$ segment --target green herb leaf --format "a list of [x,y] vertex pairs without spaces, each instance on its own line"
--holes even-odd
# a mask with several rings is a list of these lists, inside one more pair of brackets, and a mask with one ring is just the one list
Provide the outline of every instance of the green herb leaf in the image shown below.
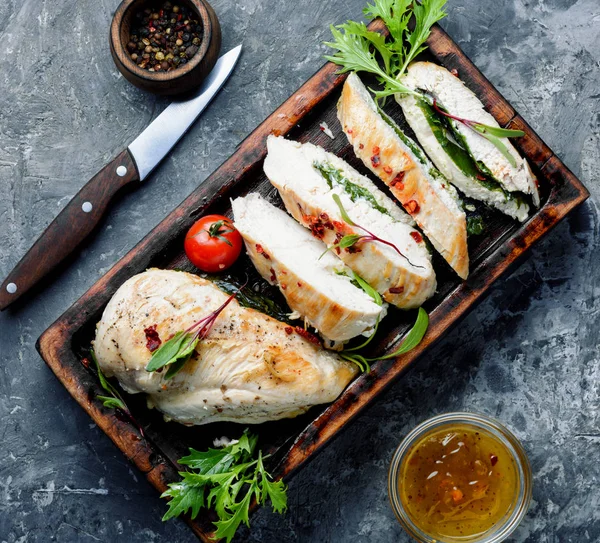
[[525,132],[521,130],[506,129],[504,128],[491,126],[480,123],[474,123],[473,128],[477,131],[481,133],[488,133],[497,137],[502,137],[506,138],[513,137],[521,137],[525,135]]
[[416,57],[419,54],[428,47],[424,44],[430,35],[432,26],[437,22],[448,15],[443,9],[447,0],[422,0],[420,4],[417,0],[412,1],[415,22],[415,27],[413,31],[407,34],[406,38],[410,46],[408,50],[402,66],[396,77],[403,75],[409,65]]
[[392,40],[387,47],[402,54],[403,48],[404,36],[412,13],[410,9],[412,0],[375,0],[373,5],[367,4],[367,7],[362,12],[371,19],[380,18],[383,20],[390,33]]
[[212,507],[220,519],[215,524],[216,529],[215,538],[225,538],[228,543],[232,540],[241,522],[249,526],[249,507],[253,496],[259,504],[265,504],[270,499],[274,512],[283,512],[287,507],[286,485],[282,481],[274,482],[264,466],[262,452],[254,459],[258,436],[249,433],[246,429],[238,441],[220,449],[209,449],[203,452],[191,448],[189,455],[180,459],[179,463],[188,467],[189,471],[179,473],[182,478],[180,482],[170,484],[168,490],[161,496],[171,498],[163,521],[191,510],[192,519],[196,517],[200,509]]
[[365,200],[375,209],[381,213],[391,216],[390,212],[378,202],[370,191],[351,181],[344,176],[343,171],[328,163],[322,163],[314,161],[313,166],[322,176],[326,181],[331,190],[335,184],[341,186],[350,198],[352,202],[356,202],[359,198]]
[[272,505],[273,511],[277,513],[284,513],[287,509],[287,487],[282,480],[272,482],[270,474],[266,472],[263,464],[262,453],[259,452],[258,465],[257,463],[258,470],[261,476],[259,485],[261,493],[260,501],[264,504],[268,498]]
[[179,360],[188,357],[193,352],[200,339],[193,333],[189,332],[179,331],[171,338],[162,344],[158,349],[154,351],[151,358],[146,367],[146,372],[153,372],[172,364]]
[[506,145],[497,137],[487,132],[480,132],[482,136],[492,143],[502,154],[509,162],[513,167],[517,167],[517,163],[515,158],[509,151]]
[[105,407],[112,408],[120,409],[126,412],[127,408],[121,399],[113,397],[102,396],[98,395],[99,396],[95,396],[100,400],[102,400]]
[[427,331],[429,323],[429,318],[427,312],[420,306],[416,321],[414,325],[408,333],[397,350],[390,354],[382,357],[377,358],[377,360],[384,360],[397,357],[408,352],[418,346]]
[[191,486],[185,483],[171,483],[168,490],[161,494],[161,498],[165,498],[170,497],[171,499],[168,504],[168,509],[162,518],[163,522],[172,518],[184,514],[191,510],[190,518],[195,519],[199,512],[205,505],[205,487],[200,485],[196,486]]
[[386,43],[386,38],[377,32],[368,30],[365,24],[361,22],[348,21],[344,26],[345,31],[361,37],[367,40],[377,51],[381,57],[384,63],[385,71],[389,72],[391,68],[391,61],[394,53],[388,47]]
[[326,59],[340,66],[339,73],[345,73],[349,71],[373,73],[385,84],[389,94],[397,93],[418,94],[401,83],[382,69],[372,49],[373,43],[367,38],[359,34],[353,33],[355,23],[351,22],[337,26],[330,26],[334,41],[324,44],[338,51],[333,55],[325,55]]
[[383,302],[380,294],[360,276],[351,270],[353,278],[358,284],[362,290],[374,300],[377,305],[382,306]]
[[234,536],[239,526],[242,522],[248,526],[249,526],[249,508],[252,496],[256,489],[256,482],[252,481],[246,494],[241,501],[231,504],[230,508],[233,512],[233,514],[227,518],[214,522],[217,529],[214,535],[215,539],[225,538],[227,543],[230,543]]
[[354,222],[351,220],[343,206],[339,197],[337,194],[333,194],[332,197],[339,209],[344,222],[352,226],[356,226]]

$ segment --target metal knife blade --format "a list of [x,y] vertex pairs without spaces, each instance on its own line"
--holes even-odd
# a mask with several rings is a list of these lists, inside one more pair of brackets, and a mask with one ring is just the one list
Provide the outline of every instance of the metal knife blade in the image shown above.
[[71,200],[48,227],[0,286],[0,310],[4,310],[43,278],[76,249],[85,238],[96,228],[116,193],[126,186],[145,179],[185,133],[223,85],[233,70],[241,52],[241,45],[224,55],[218,60],[196,95],[186,101],[175,102],[168,106],[134,141],[128,148],[122,152],[91,179]]
[[176,144],[194,122],[198,115],[203,111],[225,82],[234,68],[240,55],[242,46],[240,45],[219,58],[211,72],[204,81],[195,98],[180,102],[174,101],[130,144],[128,148],[135,161],[141,181],[145,179],[149,174]]

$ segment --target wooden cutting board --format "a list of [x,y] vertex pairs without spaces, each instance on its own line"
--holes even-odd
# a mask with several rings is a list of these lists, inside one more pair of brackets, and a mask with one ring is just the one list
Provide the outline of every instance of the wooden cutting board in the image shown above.
[[[183,236],[196,219],[207,213],[231,214],[229,199],[255,191],[281,206],[275,191],[262,173],[262,163],[266,153],[266,139],[269,134],[284,135],[303,142],[311,141],[340,156],[364,173],[365,169],[356,158],[337,121],[335,107],[345,76],[336,74],[337,66],[326,64],[240,144],[236,152],[53,324],[40,338],[37,345],[40,354],[69,392],[99,426],[161,493],[168,483],[179,480],[177,461],[191,446],[201,449],[210,446],[214,437],[238,435],[243,427],[228,423],[213,424],[197,428],[187,428],[175,423],[165,423],[158,413],[147,409],[143,397],[127,396],[126,401],[144,431],[144,438],[130,421],[122,419],[95,399],[101,391],[97,378],[80,363],[88,352],[95,328],[104,307],[118,287],[133,275],[149,267],[174,268],[195,271],[183,252]],[[485,234],[469,239],[471,271],[468,281],[460,281],[439,256],[433,258],[438,278],[438,293],[424,305],[430,316],[430,327],[422,343],[414,350],[398,359],[375,363],[371,372],[358,377],[333,404],[314,408],[298,418],[268,423],[252,428],[260,437],[260,447],[271,455],[269,468],[274,475],[288,478],[306,462],[475,306],[498,278],[512,268],[537,240],[544,236],[562,219],[589,196],[587,190],[481,73],[439,26],[435,26],[428,42],[430,52],[424,56],[458,72],[459,76],[479,97],[501,126],[523,130],[526,135],[513,143],[529,161],[540,182],[543,206],[523,225],[482,206],[481,210],[486,226]],[[371,352],[379,353],[391,347],[399,334],[403,334],[414,320],[415,312],[391,311]],[[214,515],[201,513],[195,521],[186,520],[201,540],[209,542]],[[277,297],[256,274],[245,256],[232,273],[241,277],[248,274],[252,284]],[[385,109],[410,134],[398,107],[390,100]],[[330,139],[319,127],[325,121],[336,137]],[[375,21],[370,28],[384,32],[383,23]]]

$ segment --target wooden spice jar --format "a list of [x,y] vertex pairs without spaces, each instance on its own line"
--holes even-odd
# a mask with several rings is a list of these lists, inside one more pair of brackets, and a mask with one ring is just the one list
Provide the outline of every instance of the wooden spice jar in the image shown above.
[[204,0],[178,0],[178,5],[183,5],[195,13],[202,26],[202,40],[195,55],[186,63],[170,71],[161,71],[155,72],[139,67],[132,59],[127,47],[130,40],[130,32],[132,21],[136,13],[148,7],[156,6],[157,2],[146,0],[124,0],[117,9],[113,18],[110,31],[110,47],[112,56],[118,69],[129,82],[143,90],[162,95],[174,95],[186,93],[198,87],[206,76],[210,73],[218,58],[221,45],[221,31],[219,22],[213,8]]

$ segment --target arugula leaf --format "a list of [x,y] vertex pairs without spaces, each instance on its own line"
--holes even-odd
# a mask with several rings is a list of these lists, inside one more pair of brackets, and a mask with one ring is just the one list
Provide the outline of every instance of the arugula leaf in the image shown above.
[[162,497],[171,498],[168,504],[168,509],[163,518],[165,520],[191,511],[191,517],[195,518],[202,508],[214,508],[219,519],[215,524],[216,530],[214,538],[224,538],[229,543],[234,536],[241,522],[249,526],[249,508],[253,495],[258,504],[265,504],[270,501],[274,511],[281,513],[287,509],[287,486],[281,481],[274,482],[264,466],[261,450],[255,459],[254,455],[259,437],[245,430],[238,441],[220,449],[210,448],[206,451],[200,451],[190,448],[189,455],[180,459],[179,463],[188,467],[188,471],[179,473],[183,480],[169,485],[169,489],[163,493]]

